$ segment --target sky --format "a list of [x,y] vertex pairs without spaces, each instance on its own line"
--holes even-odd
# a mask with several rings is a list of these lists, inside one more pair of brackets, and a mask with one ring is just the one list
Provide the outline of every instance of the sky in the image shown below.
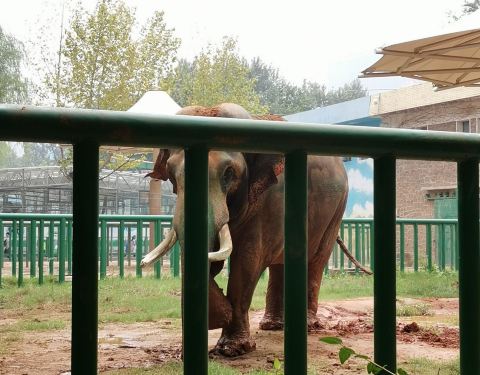
[[[218,44],[225,35],[237,37],[241,54],[248,58],[259,56],[266,62],[279,68],[281,74],[290,81],[299,84],[305,79],[323,83],[329,88],[336,88],[356,78],[361,71],[376,61],[380,56],[374,53],[375,48],[399,42],[441,33],[450,21],[448,12],[459,13],[464,0],[343,0],[298,0],[294,1],[278,0],[246,0],[233,2],[229,0],[125,0],[127,4],[136,8],[137,19],[141,22],[147,19],[154,10],[164,10],[167,23],[183,41],[179,52],[180,56],[191,59],[209,43]],[[39,33],[37,25],[47,22],[53,25],[58,22],[62,0],[0,0],[0,27],[24,42]],[[371,78],[361,80],[371,94],[419,82],[400,78]],[[96,0],[82,0],[86,9],[94,9]],[[52,29],[52,42],[58,38],[55,33]],[[46,20],[53,17],[53,21]]]

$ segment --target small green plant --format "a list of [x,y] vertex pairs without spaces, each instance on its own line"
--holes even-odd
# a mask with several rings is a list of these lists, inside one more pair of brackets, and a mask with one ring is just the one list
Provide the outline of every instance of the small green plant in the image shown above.
[[339,356],[340,363],[343,364],[352,357],[364,360],[368,363],[366,369],[368,374],[377,374],[384,370],[387,374],[395,375],[409,375],[403,368],[398,368],[396,373],[395,373],[380,365],[376,363],[369,357],[363,354],[356,353],[353,349],[343,345],[343,343],[341,339],[337,337],[323,337],[319,339],[322,342],[333,345],[340,345]]

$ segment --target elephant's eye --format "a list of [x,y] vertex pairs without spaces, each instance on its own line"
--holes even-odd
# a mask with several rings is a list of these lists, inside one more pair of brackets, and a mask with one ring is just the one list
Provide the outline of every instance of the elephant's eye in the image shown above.
[[224,186],[228,186],[235,176],[235,172],[233,168],[231,167],[227,167],[224,172],[223,177],[223,184]]

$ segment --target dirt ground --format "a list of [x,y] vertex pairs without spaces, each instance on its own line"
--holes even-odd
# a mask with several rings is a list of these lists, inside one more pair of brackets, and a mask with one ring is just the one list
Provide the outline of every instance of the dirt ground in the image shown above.
[[[126,367],[146,367],[180,359],[181,345],[181,332],[177,322],[163,321],[131,324],[105,324],[99,331],[99,372]],[[308,336],[309,362],[320,374],[358,374],[364,366],[363,362],[353,362],[340,366],[338,362],[338,347],[319,342],[319,337],[328,336],[340,336],[345,344],[362,354],[372,355],[373,341],[372,312],[374,303],[370,297],[349,300],[324,302],[319,310],[319,315],[325,327]],[[416,358],[422,357],[437,360],[455,359],[458,355],[459,340],[457,323],[458,299],[402,299],[403,304],[426,303],[430,305],[431,316],[399,318],[397,329],[397,349],[400,363]],[[68,374],[70,358],[70,331],[66,329],[56,331],[24,333],[8,355],[0,356],[0,374],[17,375],[39,375]],[[235,359],[216,358],[216,360],[243,372],[253,369],[272,369],[273,358],[283,359],[283,332],[259,331],[258,324],[263,314],[261,310],[250,314],[252,335],[256,338],[257,350],[253,352]],[[209,331],[209,345],[213,347],[220,335],[220,330]],[[14,324],[15,319],[0,319],[0,324]]]

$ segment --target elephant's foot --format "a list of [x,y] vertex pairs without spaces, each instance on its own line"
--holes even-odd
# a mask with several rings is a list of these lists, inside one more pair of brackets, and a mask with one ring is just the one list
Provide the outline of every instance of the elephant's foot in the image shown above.
[[313,332],[321,330],[326,328],[326,326],[317,318],[316,313],[310,313],[309,311],[307,320],[308,328],[308,332]]
[[225,337],[221,337],[215,347],[215,348],[210,351],[210,354],[215,355],[220,355],[228,357],[234,357],[246,354],[256,349],[256,344],[253,338],[250,337],[238,339],[230,339]]
[[259,328],[262,330],[283,330],[284,326],[284,324],[283,317],[274,316],[270,314],[265,314],[259,324]]

